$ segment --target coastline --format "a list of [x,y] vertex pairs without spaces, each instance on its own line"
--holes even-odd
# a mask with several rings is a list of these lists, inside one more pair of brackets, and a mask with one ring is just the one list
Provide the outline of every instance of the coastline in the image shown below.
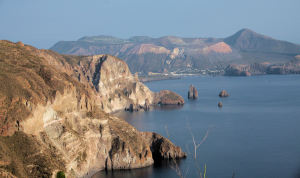
[[174,80],[181,79],[181,76],[167,76],[161,75],[158,75],[154,76],[139,76],[139,81],[143,82],[144,83],[155,81],[168,80]]

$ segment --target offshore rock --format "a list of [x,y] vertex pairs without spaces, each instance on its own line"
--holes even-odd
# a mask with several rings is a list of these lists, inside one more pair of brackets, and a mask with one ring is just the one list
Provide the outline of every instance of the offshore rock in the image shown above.
[[226,90],[222,90],[219,94],[219,97],[228,97],[229,95]]
[[150,109],[150,103],[148,99],[146,99],[145,102],[143,109],[146,111],[149,111]]
[[218,106],[219,108],[223,107],[223,106],[222,102],[218,102]]
[[180,147],[176,146],[168,139],[156,133],[152,132],[144,132],[143,131],[142,136],[146,141],[149,146],[150,144],[150,147],[154,161],[160,161],[166,159],[175,159],[184,158],[188,155],[186,153],[182,151]]
[[197,99],[198,97],[198,92],[196,88],[192,85],[190,85],[188,93],[188,99]]
[[183,105],[184,103],[184,99],[179,95],[174,92],[167,90],[163,90],[158,93],[155,93],[154,104],[167,105]]

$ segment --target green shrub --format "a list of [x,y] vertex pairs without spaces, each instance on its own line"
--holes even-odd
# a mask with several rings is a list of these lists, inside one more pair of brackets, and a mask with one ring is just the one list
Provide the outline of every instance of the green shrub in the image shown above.
[[66,177],[63,171],[60,171],[58,172],[56,177],[59,178],[66,178]]

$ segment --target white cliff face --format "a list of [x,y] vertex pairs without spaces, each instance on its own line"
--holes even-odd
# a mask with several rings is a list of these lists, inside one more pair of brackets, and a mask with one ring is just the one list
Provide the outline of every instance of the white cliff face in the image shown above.
[[149,103],[152,103],[154,97],[154,93],[147,87],[139,81],[137,76],[132,75],[126,63],[118,58],[108,55],[95,55],[97,56],[88,57],[82,61],[80,70],[78,68],[78,75],[80,75],[81,80],[86,80],[96,89],[101,101],[101,108],[106,112],[113,112],[119,110],[123,110],[128,107],[132,104],[136,107],[145,105],[147,99]]
[[132,75],[126,63],[121,60],[111,56],[105,56],[100,60],[103,60],[101,67],[99,78],[99,92],[102,97],[107,98],[108,103],[106,107],[112,111],[120,110],[124,109],[124,106],[127,107],[131,104],[137,106],[139,105],[144,106],[147,98],[151,102],[153,99],[153,94],[143,83],[139,82],[138,78]]

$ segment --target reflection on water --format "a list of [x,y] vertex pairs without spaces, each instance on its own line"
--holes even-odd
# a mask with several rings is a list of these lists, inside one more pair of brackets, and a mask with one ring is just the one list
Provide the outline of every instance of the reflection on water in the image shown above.
[[163,110],[167,111],[174,110],[178,110],[184,107],[182,106],[184,105],[159,105],[157,106],[153,106],[153,109],[158,110]]
[[131,170],[124,170],[106,171],[101,171],[92,176],[92,178],[126,178],[140,177],[147,178],[148,178],[150,174],[151,176],[151,172],[153,172],[153,166],[148,167],[144,168],[143,168]]
[[167,160],[165,160],[158,162],[156,161],[154,165],[144,168],[135,169],[129,170],[124,170],[104,171],[100,171],[91,177],[94,178],[155,178],[159,177],[170,176],[169,171],[174,173],[171,175],[176,176],[175,172],[176,171],[172,169],[175,167],[175,163],[179,167],[181,162],[180,160],[176,160],[176,162],[171,161]]

